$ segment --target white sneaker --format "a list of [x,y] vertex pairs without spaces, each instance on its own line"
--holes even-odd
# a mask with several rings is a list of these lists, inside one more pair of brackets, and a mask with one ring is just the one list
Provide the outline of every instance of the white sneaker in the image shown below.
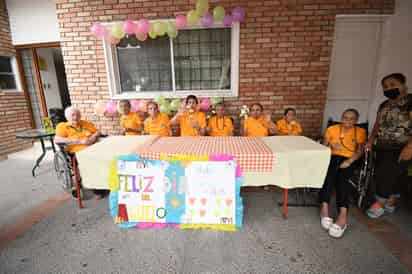
[[346,230],[348,226],[346,223],[345,226],[343,228],[338,225],[334,223],[334,224],[331,225],[329,229],[329,235],[334,238],[341,238]]
[[328,231],[330,227],[333,223],[333,219],[329,217],[321,217],[321,227],[327,231]]

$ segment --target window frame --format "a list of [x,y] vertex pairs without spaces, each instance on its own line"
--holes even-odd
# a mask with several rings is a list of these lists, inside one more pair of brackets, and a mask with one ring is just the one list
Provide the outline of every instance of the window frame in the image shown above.
[[16,57],[14,56],[1,55],[0,57],[8,58],[10,61],[12,72],[1,72],[0,70],[0,75],[4,75],[13,76],[15,84],[15,88],[3,89],[0,88],[0,91],[5,92],[22,92],[18,70]]
[[[230,89],[191,90],[176,90],[173,48],[173,43],[171,38],[170,40],[171,59],[172,91],[160,91],[128,92],[121,93],[121,89],[119,67],[117,53],[115,46],[103,40],[103,45],[106,69],[109,89],[111,99],[124,99],[155,98],[159,96],[163,96],[166,98],[183,98],[190,94],[200,97],[237,97],[239,92],[239,49],[240,27],[238,22],[232,24],[231,29],[231,65],[230,69],[231,77],[230,81],[231,81]],[[228,28],[221,23],[215,23],[213,27],[205,28],[198,25],[185,28],[186,29],[199,29]],[[109,29],[116,22],[103,24]],[[150,22],[159,21],[169,22],[171,20],[165,19],[161,20],[153,20]]]

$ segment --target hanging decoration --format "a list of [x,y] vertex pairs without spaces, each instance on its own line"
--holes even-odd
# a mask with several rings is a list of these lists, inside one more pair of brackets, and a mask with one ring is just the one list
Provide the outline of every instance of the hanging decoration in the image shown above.
[[111,100],[106,103],[106,107],[105,112],[106,112],[110,114],[115,114],[117,111],[117,105],[116,101],[112,100]]
[[204,27],[208,28],[212,26],[213,24],[213,17],[210,13],[206,13],[201,19],[201,25]]
[[176,18],[175,23],[176,29],[182,29],[186,28],[187,24],[187,20],[186,16],[182,15],[177,15]]
[[216,6],[213,10],[213,16],[215,21],[223,21],[223,19],[225,15],[225,9],[221,6]]
[[172,39],[176,38],[178,34],[178,30],[184,29],[190,26],[196,26],[200,25],[206,28],[212,27],[217,22],[221,24],[222,22],[225,27],[229,27],[235,22],[243,22],[245,19],[245,10],[240,7],[234,7],[230,13],[226,13],[224,8],[221,6],[217,6],[209,12],[209,0],[196,0],[195,9],[189,11],[184,15],[177,15],[175,19],[171,20],[155,20],[141,19],[136,22],[129,19],[122,22],[115,23],[110,26],[106,26],[102,23],[96,22],[91,26],[90,31],[96,38],[104,40],[109,43],[115,45],[119,43],[121,39],[127,35],[135,35],[137,40],[144,41],[149,37],[153,39],[164,36],[166,34]]

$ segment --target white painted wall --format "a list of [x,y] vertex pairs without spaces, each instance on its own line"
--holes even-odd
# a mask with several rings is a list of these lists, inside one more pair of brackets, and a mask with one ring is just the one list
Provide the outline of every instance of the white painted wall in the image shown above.
[[[373,91],[370,102],[368,118],[371,124],[375,121],[377,109],[380,103],[385,100],[382,90],[380,82],[385,75],[396,72],[403,73],[407,78],[407,84],[412,87],[412,0],[397,0],[396,3],[395,14],[386,20],[383,27],[381,46],[377,70],[377,76],[375,82],[375,88]],[[408,92],[412,93],[412,88],[410,88]]]
[[40,70],[41,78],[42,82],[48,110],[51,108],[62,108],[62,103],[60,97],[59,90],[58,81],[55,69],[55,66],[52,53],[53,48],[41,48],[36,50],[38,57],[44,58],[46,62],[47,70]]
[[6,4],[9,16],[10,26],[11,30],[12,42],[15,45],[61,41],[60,37],[57,18],[56,7],[54,0],[6,0]]
[[339,15],[336,19],[334,36],[334,40],[332,52],[327,95],[323,123],[323,128],[326,128],[327,121],[330,117],[334,120],[339,120],[343,111],[348,108],[356,108],[360,114],[359,122],[366,122],[368,115],[369,100],[375,86],[376,70],[378,63],[381,40],[382,28],[383,23],[386,17],[378,15]]

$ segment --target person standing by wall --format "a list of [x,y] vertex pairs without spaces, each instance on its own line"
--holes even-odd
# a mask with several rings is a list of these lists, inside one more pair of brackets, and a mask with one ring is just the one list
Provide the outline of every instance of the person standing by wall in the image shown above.
[[367,150],[375,150],[376,156],[374,181],[376,185],[376,201],[367,211],[367,215],[372,218],[378,218],[385,213],[394,213],[397,201],[400,196],[401,187],[408,181],[407,170],[410,165],[412,157],[412,95],[407,92],[406,77],[400,73],[393,73],[384,77],[381,82],[384,95],[388,99],[379,106],[376,120],[370,137],[366,145]]

